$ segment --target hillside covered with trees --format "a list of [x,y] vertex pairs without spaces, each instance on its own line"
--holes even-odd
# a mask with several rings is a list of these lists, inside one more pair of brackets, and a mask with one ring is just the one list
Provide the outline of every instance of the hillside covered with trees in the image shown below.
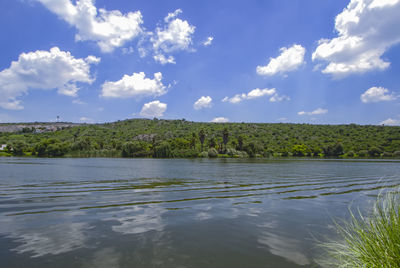
[[16,133],[0,132],[0,144],[7,144],[6,150],[0,151],[0,156],[13,155],[17,156],[60,157],[153,157],[161,158],[180,157],[349,157],[400,157],[400,127],[388,126],[356,125],[331,125],[246,123],[208,123],[192,122],[184,120],[132,119],[111,123],[82,125],[64,128],[51,132],[39,132],[32,128],[27,127]]

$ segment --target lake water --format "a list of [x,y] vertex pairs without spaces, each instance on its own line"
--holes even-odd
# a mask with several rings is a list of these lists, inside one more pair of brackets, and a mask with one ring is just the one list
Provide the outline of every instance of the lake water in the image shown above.
[[377,194],[384,189],[396,189],[400,184],[400,161],[298,160],[186,159],[60,159],[0,158],[0,267],[244,267],[315,267],[314,258],[318,255],[317,240],[325,237],[335,237],[331,219],[348,217],[348,205],[365,210],[370,208]]

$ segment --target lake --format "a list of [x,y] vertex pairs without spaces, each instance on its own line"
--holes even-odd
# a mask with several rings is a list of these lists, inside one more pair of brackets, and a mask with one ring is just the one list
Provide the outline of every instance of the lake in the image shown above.
[[238,267],[315,267],[314,259],[320,254],[316,241],[325,237],[336,238],[336,233],[333,227],[333,219],[349,217],[348,206],[359,208],[364,211],[370,209],[378,193],[386,189],[396,189],[400,184],[400,162],[393,160],[288,160],[236,159],[76,159],[0,158],[0,258],[2,267]]

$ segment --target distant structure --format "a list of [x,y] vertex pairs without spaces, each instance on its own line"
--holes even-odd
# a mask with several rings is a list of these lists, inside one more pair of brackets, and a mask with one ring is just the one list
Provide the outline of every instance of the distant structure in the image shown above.
[[24,130],[25,129],[30,128],[33,134],[34,133],[52,132],[66,128],[67,128],[71,127],[83,125],[82,124],[76,123],[60,123],[54,122],[52,123],[37,123],[5,124],[0,124],[0,133],[3,132],[23,132]]
[[1,144],[0,147],[0,151],[2,151],[6,150],[7,144]]

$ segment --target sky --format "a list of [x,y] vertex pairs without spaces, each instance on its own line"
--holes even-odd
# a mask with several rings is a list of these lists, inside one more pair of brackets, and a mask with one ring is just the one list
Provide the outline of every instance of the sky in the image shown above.
[[93,123],[109,122],[133,118],[182,119],[205,122],[249,122],[282,123],[400,125],[400,5],[400,0],[241,0],[206,0],[198,1],[176,0],[161,1],[107,0],[15,0],[0,2],[0,123],[13,122],[56,121],[58,115],[61,121]]

